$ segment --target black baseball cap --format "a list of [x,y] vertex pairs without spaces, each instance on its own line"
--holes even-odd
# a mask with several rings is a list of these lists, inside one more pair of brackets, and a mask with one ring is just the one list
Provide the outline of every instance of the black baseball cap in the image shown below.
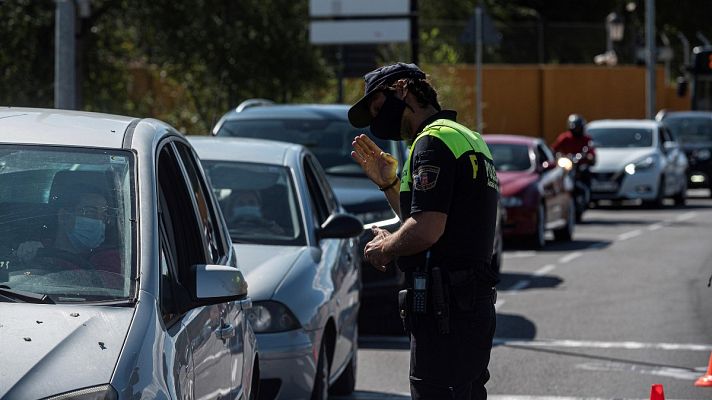
[[365,85],[365,92],[363,97],[359,100],[349,109],[348,116],[350,123],[357,128],[362,128],[370,125],[372,118],[368,106],[368,101],[370,97],[379,87],[391,84],[399,79],[408,78],[421,79],[425,79],[426,75],[418,66],[412,63],[408,64],[399,62],[397,63],[380,67],[364,75]]

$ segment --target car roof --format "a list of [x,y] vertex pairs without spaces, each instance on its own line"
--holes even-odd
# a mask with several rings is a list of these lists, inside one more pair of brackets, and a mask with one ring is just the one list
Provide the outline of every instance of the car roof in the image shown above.
[[280,104],[278,105],[264,105],[249,107],[239,112],[232,110],[226,113],[222,118],[226,120],[251,119],[271,119],[278,115],[283,118],[306,119],[320,119],[339,120],[348,121],[347,115],[349,106],[341,104]]
[[277,165],[288,166],[289,155],[295,153],[304,151],[304,147],[297,144],[260,139],[227,137],[193,136],[187,136],[188,140],[193,146],[201,159],[207,160],[236,161]]
[[712,112],[708,111],[668,111],[663,115],[663,120],[673,118],[708,118],[712,119]]
[[660,126],[660,122],[654,120],[640,119],[608,119],[604,120],[597,120],[589,122],[586,126],[586,128],[604,128],[608,127],[627,128],[649,128],[653,129]]
[[534,145],[540,139],[535,137],[521,135],[501,134],[487,134],[482,136],[486,143],[513,144],[525,145],[530,146]]
[[78,111],[51,109],[0,107],[0,141],[5,143],[67,145],[92,147],[113,148],[121,148],[127,127],[138,118],[106,114]]

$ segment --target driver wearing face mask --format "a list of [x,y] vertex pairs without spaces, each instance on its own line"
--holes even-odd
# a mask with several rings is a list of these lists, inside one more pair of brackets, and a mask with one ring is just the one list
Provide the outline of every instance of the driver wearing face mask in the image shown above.
[[[120,256],[116,250],[103,247],[106,237],[107,225],[110,221],[108,214],[109,207],[106,198],[102,192],[94,188],[86,187],[79,191],[67,194],[57,204],[57,228],[53,240],[43,241],[28,241],[20,244],[16,252],[19,259],[26,264],[31,263],[37,258],[51,258],[54,265],[61,269],[82,269],[93,268],[116,273],[120,272]],[[45,257],[44,254],[52,254]]]

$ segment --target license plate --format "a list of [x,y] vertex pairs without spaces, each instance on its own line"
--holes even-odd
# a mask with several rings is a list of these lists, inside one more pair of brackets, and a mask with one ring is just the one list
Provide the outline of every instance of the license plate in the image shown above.
[[593,180],[591,184],[591,188],[593,191],[602,192],[610,192],[615,191],[618,189],[618,185],[616,182],[608,181],[599,181]]

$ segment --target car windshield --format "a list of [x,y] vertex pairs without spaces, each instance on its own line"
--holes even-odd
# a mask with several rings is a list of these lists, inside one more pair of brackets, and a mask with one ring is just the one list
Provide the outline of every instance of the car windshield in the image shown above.
[[492,155],[496,171],[500,172],[513,171],[525,171],[530,169],[532,165],[529,153],[529,148],[527,145],[519,144],[493,143],[488,143],[488,146]]
[[696,117],[692,118],[684,117],[674,117],[672,118],[667,118],[663,120],[664,124],[668,127],[675,137],[682,143],[712,142],[712,118],[708,117]]
[[374,137],[366,130],[353,128],[346,120],[288,119],[273,118],[275,119],[257,119],[253,120],[243,119],[225,121],[217,132],[217,136],[228,136],[266,139],[301,144],[310,149],[316,156],[327,174],[337,175],[364,176],[362,169],[350,156],[352,149],[352,142],[355,136],[365,133],[383,150],[397,156],[397,142],[382,140]]
[[653,134],[652,129],[646,128],[592,128],[587,130],[588,135],[590,135],[596,148],[630,148],[651,147],[653,144]]
[[227,223],[232,241],[238,243],[270,244],[277,245],[302,245],[306,243],[301,214],[291,173],[287,167],[273,165],[237,162],[211,161],[204,160],[202,163],[217,197],[223,214]]
[[0,287],[48,295],[55,303],[122,301],[133,296],[135,277],[134,268],[132,222],[136,220],[134,214],[133,157],[130,152],[53,147],[1,145],[0,150]]

